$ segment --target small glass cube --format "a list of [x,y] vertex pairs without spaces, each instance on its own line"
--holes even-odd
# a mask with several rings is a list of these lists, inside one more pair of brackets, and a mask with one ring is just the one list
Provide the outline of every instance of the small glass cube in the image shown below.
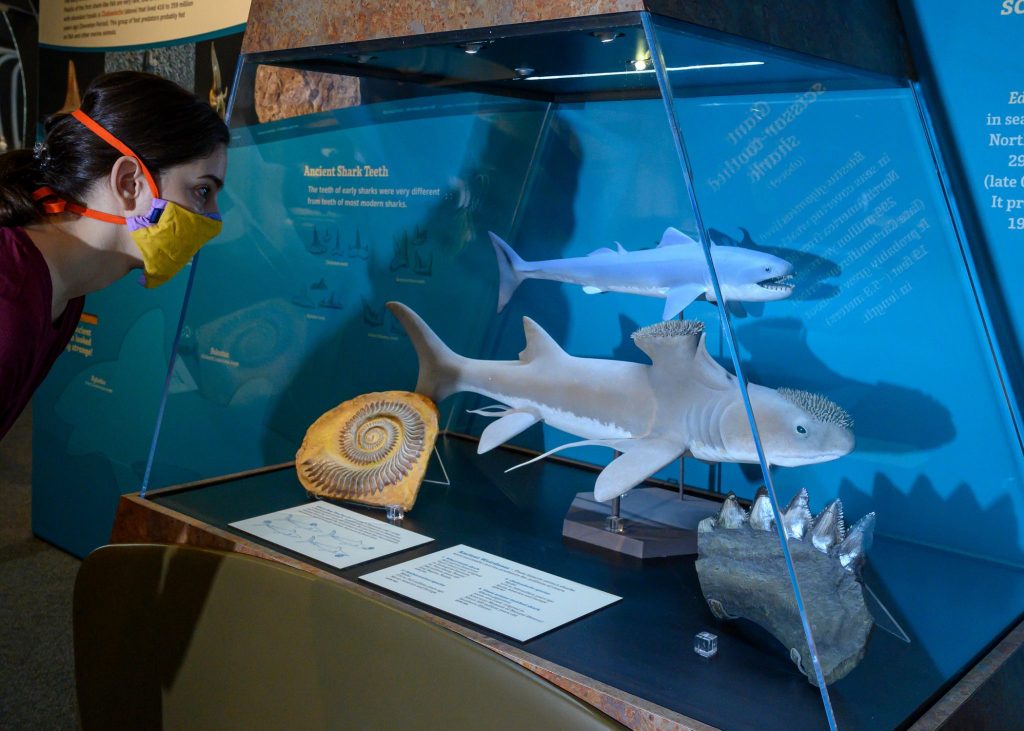
[[400,522],[404,519],[404,509],[399,505],[386,505],[386,518],[388,521],[393,523]]
[[713,657],[717,652],[717,635],[711,633],[706,631],[703,631],[695,635],[694,648],[695,652],[703,657],[708,658]]

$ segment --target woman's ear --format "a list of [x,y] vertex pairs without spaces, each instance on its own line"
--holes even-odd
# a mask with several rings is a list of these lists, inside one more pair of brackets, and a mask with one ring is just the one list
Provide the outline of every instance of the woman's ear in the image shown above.
[[108,181],[111,192],[127,215],[132,214],[138,215],[139,210],[148,211],[152,202],[152,196],[142,171],[142,167],[135,158],[128,156],[122,156],[113,165]]

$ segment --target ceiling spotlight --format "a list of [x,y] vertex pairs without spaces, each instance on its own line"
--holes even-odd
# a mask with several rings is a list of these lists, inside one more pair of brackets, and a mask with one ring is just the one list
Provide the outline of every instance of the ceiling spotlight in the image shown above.
[[491,41],[475,41],[461,44],[458,47],[462,49],[466,54],[475,55],[487,45],[491,44]]
[[524,67],[517,67],[513,70],[515,74],[514,79],[518,80],[527,79],[535,73],[535,69],[528,67],[522,66]]
[[595,31],[590,34],[603,43],[609,43],[613,41],[617,38],[622,37],[625,33],[617,31]]
[[649,59],[639,58],[629,62],[628,67],[629,67],[638,72],[644,71],[648,68],[649,64]]

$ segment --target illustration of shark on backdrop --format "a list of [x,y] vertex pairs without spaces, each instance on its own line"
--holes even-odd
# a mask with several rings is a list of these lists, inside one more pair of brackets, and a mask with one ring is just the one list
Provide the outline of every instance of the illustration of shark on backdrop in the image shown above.
[[[581,285],[585,293],[621,292],[666,299],[662,320],[669,320],[702,295],[710,302],[716,302],[701,244],[675,228],[669,227],[655,249],[628,251],[618,244],[616,249],[600,248],[583,257],[526,262],[504,241],[493,232],[489,232],[498,262],[499,274],[498,312],[503,309],[520,283],[527,279],[544,279]],[[712,243],[710,248],[725,302],[760,302],[784,299],[792,293],[794,287],[786,281],[793,271],[791,263],[773,255],[737,246],[722,246]]]
[[[471,412],[496,419],[481,435],[477,453],[486,453],[540,421],[582,439],[522,463],[527,464],[572,446],[604,445],[622,453],[598,475],[594,496],[602,502],[620,496],[684,454],[711,462],[758,463],[758,458],[736,378],[716,362],[706,350],[701,322],[672,320],[641,328],[631,339],[653,362],[649,364],[570,356],[532,319],[523,317],[526,346],[516,361],[488,361],[463,357],[450,350],[415,312],[397,301],[386,305],[406,330],[420,359],[416,391],[438,402],[457,392],[470,391],[501,403]],[[768,462],[778,466],[798,466],[834,460],[851,452],[855,445],[851,419],[840,407],[821,395],[790,389],[774,389],[748,383],[750,399]]]

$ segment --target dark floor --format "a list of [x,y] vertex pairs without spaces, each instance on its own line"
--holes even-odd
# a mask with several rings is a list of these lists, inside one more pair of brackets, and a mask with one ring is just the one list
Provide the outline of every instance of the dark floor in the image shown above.
[[72,584],[81,561],[31,536],[31,416],[27,412],[0,442],[0,731],[79,729],[74,689],[71,619]]

